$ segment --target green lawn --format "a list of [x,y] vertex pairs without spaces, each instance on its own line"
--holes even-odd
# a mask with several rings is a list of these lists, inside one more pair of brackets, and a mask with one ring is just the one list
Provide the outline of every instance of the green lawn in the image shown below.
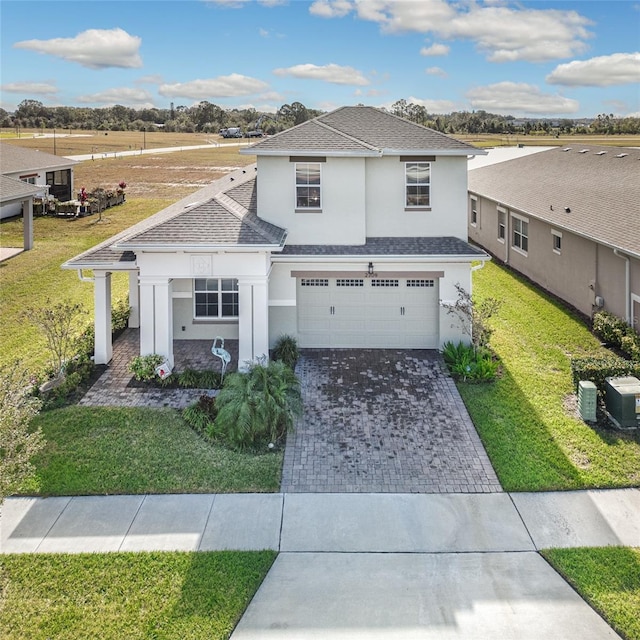
[[165,639],[214,640],[228,638],[274,560],[275,551],[250,552],[146,553],[20,555],[0,556],[0,587],[2,594],[0,624],[0,637],[13,640],[109,640],[161,638]]
[[542,554],[594,609],[599,612],[620,635],[627,640],[640,640],[640,548],[607,547],[598,548],[555,549],[543,551]]
[[263,455],[239,453],[207,442],[198,436],[182,419],[178,411],[167,409],[93,408],[72,406],[41,413],[32,424],[41,427],[46,443],[44,450],[34,458],[36,473],[23,487],[22,493],[44,495],[136,494],[153,493],[271,492],[279,489],[283,453],[266,451]]
[[490,263],[474,274],[474,295],[480,298],[492,296],[505,301],[497,317],[491,321],[496,330],[490,342],[504,363],[502,377],[493,384],[479,385],[459,383],[459,389],[504,488],[508,491],[529,491],[574,489],[590,487],[620,487],[640,485],[640,436],[609,429],[595,429],[572,415],[565,407],[566,400],[574,392],[569,367],[570,355],[594,354],[605,351],[580,320],[532,286],[496,264]]

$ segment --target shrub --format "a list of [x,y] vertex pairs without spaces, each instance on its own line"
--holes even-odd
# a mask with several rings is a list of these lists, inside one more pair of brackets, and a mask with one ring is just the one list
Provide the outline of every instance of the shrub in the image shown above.
[[222,382],[222,378],[220,373],[216,371],[212,370],[207,370],[199,372],[199,383],[198,388],[207,389],[220,389]]
[[574,386],[577,388],[579,381],[584,380],[593,382],[597,387],[600,392],[604,391],[605,378],[609,377],[632,376],[640,377],[640,362],[632,362],[614,355],[603,357],[592,357],[572,358],[571,363],[571,369]]
[[629,325],[625,321],[611,313],[606,311],[600,311],[593,316],[593,331],[603,342],[618,349],[627,355],[631,359],[635,361],[640,361],[640,335]]
[[164,360],[164,357],[158,354],[149,354],[151,355],[137,356],[132,359],[129,365],[129,370],[134,376],[137,381],[150,381],[158,377],[155,370]]
[[112,309],[112,333],[116,334],[127,328],[131,309],[128,300],[128,295],[126,298],[117,300]]
[[294,336],[286,335],[281,335],[276,342],[273,351],[273,359],[277,361],[282,361],[293,370],[294,370],[299,357],[299,351],[297,341]]
[[192,369],[186,369],[186,370],[178,374],[178,385],[183,388],[198,388],[200,376],[198,372]]
[[272,361],[267,365],[261,364],[252,364],[246,373],[232,373],[225,379],[223,387],[217,397],[216,404],[218,413],[213,428],[208,432],[211,436],[221,438],[234,448],[241,450],[260,447],[271,443],[276,444],[283,440],[288,430],[293,429],[295,418],[302,414],[302,400],[299,382],[291,368],[280,361]]
[[182,414],[185,422],[201,436],[206,437],[209,432],[212,428],[217,414],[215,398],[207,395],[202,395],[197,402],[184,409]]
[[487,382],[495,380],[499,369],[499,362],[488,348],[475,348],[471,345],[466,345],[461,342],[455,344],[451,342],[447,342],[444,346],[443,351],[443,357],[452,375],[457,379],[464,381],[483,382]]

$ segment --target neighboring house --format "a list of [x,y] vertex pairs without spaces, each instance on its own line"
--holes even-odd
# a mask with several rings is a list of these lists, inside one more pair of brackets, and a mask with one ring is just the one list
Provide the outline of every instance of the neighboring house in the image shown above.
[[[73,199],[73,167],[76,161],[50,154],[6,143],[0,143],[0,174],[4,176],[18,180],[40,188],[36,194],[43,196],[47,193],[61,201],[67,201]],[[5,203],[3,200],[0,210],[0,219],[16,216],[22,213],[21,202],[15,202]]]
[[140,326],[140,354],[160,353],[173,364],[173,340],[183,338],[210,339],[217,335],[238,340],[240,363],[265,355],[280,334],[294,335],[303,347],[439,348],[448,340],[468,340],[459,320],[447,313],[441,302],[455,300],[457,283],[470,291],[472,262],[490,259],[487,253],[467,243],[467,155],[483,152],[467,144],[370,107],[344,107],[254,144],[243,153],[257,156],[257,163],[226,177],[62,265],[66,269],[93,270],[96,308],[96,363],[108,362],[111,357],[110,310],[110,273],[128,271],[133,326]]
[[23,234],[23,242],[24,250],[30,250],[33,246],[33,198],[41,192],[41,188],[35,186],[16,179],[0,175],[0,207],[8,207],[15,206],[19,207],[21,212],[24,211]]
[[622,318],[640,330],[640,149],[575,144],[571,147],[560,147],[469,171],[469,238],[515,269],[588,316],[603,308]]

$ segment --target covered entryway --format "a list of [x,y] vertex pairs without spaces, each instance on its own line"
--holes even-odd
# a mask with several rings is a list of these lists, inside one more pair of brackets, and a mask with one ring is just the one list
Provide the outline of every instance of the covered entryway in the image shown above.
[[297,283],[298,336],[300,347],[307,348],[394,348],[429,349],[438,348],[439,324],[438,278],[433,277],[360,277],[351,277],[342,274],[338,277],[298,277]]

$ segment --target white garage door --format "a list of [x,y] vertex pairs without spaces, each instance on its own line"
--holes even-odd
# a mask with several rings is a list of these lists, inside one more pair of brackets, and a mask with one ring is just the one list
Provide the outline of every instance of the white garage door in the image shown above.
[[301,347],[370,348],[437,348],[439,316],[437,279],[367,278],[297,278],[298,339]]

